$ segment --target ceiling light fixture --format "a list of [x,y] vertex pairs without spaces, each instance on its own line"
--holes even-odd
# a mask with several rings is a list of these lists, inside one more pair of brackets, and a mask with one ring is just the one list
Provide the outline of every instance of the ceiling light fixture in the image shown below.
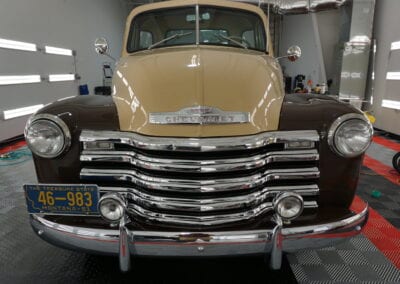
[[25,107],[9,110],[7,110],[3,111],[3,119],[6,120],[18,117],[24,116],[35,113],[38,110],[44,106],[43,104],[38,104],[40,105],[36,105]]
[[400,80],[400,72],[388,72],[387,74],[387,78],[385,79],[390,80]]
[[392,109],[396,109],[400,110],[400,101],[388,100],[383,100],[382,103],[382,107],[390,108]]
[[9,40],[1,38],[0,39],[0,48],[12,49],[28,51],[37,51],[37,48],[36,44],[29,43],[20,41]]
[[396,50],[400,50],[400,41],[396,41],[398,42],[392,42],[391,46],[391,50],[393,51]]
[[36,83],[41,82],[41,78],[40,75],[23,75],[21,76],[0,76],[0,85],[12,85],[17,84]]
[[71,56],[73,55],[73,50],[61,48],[49,46],[45,46],[45,53],[50,54],[60,55]]
[[50,74],[49,77],[49,81],[51,82],[68,81],[72,81],[76,79],[76,78],[75,74]]

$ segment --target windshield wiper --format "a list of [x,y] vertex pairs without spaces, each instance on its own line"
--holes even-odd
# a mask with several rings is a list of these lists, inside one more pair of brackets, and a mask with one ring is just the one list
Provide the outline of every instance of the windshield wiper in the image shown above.
[[194,32],[188,32],[186,33],[174,34],[159,41],[149,46],[148,49],[149,50],[161,44],[171,40],[174,39],[180,38],[181,37],[192,34]]
[[247,45],[236,40],[231,38],[231,37],[220,34],[214,34],[215,36],[229,41],[234,43],[239,46],[243,48],[248,49],[248,46]]

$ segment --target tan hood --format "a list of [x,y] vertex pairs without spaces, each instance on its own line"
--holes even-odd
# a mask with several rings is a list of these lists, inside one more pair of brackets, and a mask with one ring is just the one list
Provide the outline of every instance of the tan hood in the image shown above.
[[[284,94],[283,89],[281,72],[278,65],[273,59],[258,52],[235,48],[215,47],[177,47],[158,49],[141,52],[122,58],[118,65],[113,82],[113,95],[118,111],[121,130],[156,136],[202,137],[248,135],[266,131],[272,131],[278,128],[279,116]],[[241,124],[172,125],[149,124],[149,113],[175,112],[185,108],[195,106],[216,107],[223,111],[244,112],[250,113],[250,122]]]

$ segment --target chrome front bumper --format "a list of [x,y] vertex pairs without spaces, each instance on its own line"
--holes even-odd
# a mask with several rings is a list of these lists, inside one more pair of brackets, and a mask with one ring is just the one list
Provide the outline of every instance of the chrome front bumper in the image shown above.
[[285,227],[279,219],[275,219],[276,227],[263,230],[247,231],[203,232],[170,232],[148,231],[129,231],[124,224],[130,220],[122,220],[118,229],[97,229],[71,226],[55,223],[37,215],[31,215],[31,223],[34,230],[41,238],[59,247],[93,253],[119,255],[121,269],[124,271],[128,270],[131,256],[167,256],[171,257],[182,256],[198,257],[207,256],[231,256],[242,255],[265,254],[270,256],[270,266],[274,269],[280,269],[282,252],[293,252],[301,249],[322,247],[332,245],[345,239],[358,234],[366,223],[368,219],[368,205],[360,212],[356,212],[351,216],[343,219],[328,223],[309,226],[295,227]]

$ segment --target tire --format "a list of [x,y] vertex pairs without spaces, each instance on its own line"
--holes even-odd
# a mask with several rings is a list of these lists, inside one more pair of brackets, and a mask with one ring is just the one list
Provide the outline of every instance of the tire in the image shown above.
[[398,153],[394,156],[392,161],[394,169],[395,168],[400,174],[400,152]]

